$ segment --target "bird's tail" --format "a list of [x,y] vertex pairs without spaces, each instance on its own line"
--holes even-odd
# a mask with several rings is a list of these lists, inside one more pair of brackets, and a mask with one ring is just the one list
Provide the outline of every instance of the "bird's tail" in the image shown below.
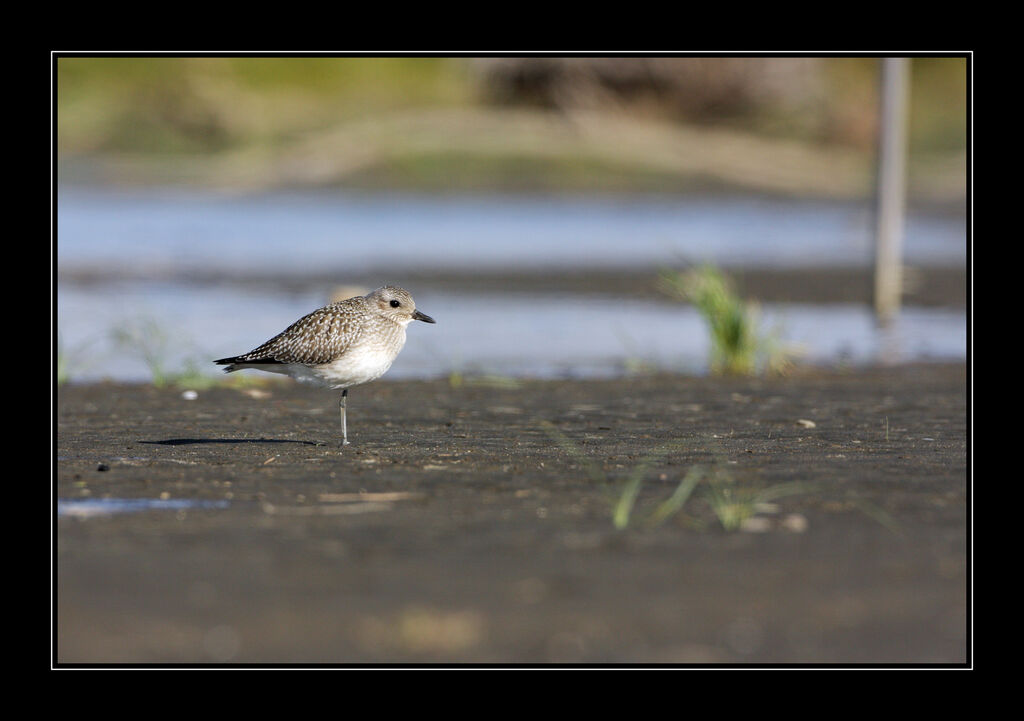
[[224,365],[228,365],[224,370],[225,373],[230,373],[239,369],[237,365],[238,357],[230,357],[219,359],[214,361],[215,364]]

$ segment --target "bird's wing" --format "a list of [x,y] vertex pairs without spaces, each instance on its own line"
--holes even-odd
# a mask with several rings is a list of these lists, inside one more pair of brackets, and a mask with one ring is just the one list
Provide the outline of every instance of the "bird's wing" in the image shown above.
[[342,354],[358,339],[363,330],[362,316],[358,308],[348,301],[343,301],[319,309],[301,318],[275,337],[249,352],[234,359],[235,363],[299,363],[307,365],[316,365],[332,361]]

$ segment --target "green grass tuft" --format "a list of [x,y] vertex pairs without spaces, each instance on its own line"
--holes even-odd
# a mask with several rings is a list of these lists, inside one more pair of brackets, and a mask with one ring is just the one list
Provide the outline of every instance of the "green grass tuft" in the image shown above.
[[761,334],[758,329],[759,309],[755,303],[745,302],[734,291],[732,283],[720,270],[709,264],[685,272],[663,269],[659,277],[659,287],[669,295],[693,304],[704,320],[708,328],[711,342],[710,368],[713,373],[735,375],[753,375],[760,370],[779,373],[787,372],[792,362],[792,354],[777,341],[777,334]]
[[791,482],[778,484],[764,488],[755,488],[736,485],[732,478],[721,469],[707,477],[707,500],[719,522],[725,531],[734,531],[739,529],[745,520],[753,517],[761,506],[781,497],[806,493],[815,488],[812,484],[801,482]]

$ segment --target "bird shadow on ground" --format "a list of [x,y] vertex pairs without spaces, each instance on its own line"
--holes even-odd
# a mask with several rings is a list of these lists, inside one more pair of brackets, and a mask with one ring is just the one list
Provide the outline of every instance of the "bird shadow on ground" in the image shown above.
[[139,440],[140,443],[145,444],[168,445],[172,446],[198,444],[237,444],[244,443],[257,444],[286,443],[317,446],[326,445],[325,443],[312,441],[283,439],[251,438],[174,438],[176,439],[153,440]]

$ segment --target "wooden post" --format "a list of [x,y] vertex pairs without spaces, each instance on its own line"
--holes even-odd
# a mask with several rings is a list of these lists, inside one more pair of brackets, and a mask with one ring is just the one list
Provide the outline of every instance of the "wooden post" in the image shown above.
[[881,68],[881,90],[876,215],[875,277],[874,300],[876,317],[880,323],[885,324],[892,320],[899,311],[902,291],[902,249],[904,232],[906,143],[908,110],[909,64],[908,58],[883,58]]

